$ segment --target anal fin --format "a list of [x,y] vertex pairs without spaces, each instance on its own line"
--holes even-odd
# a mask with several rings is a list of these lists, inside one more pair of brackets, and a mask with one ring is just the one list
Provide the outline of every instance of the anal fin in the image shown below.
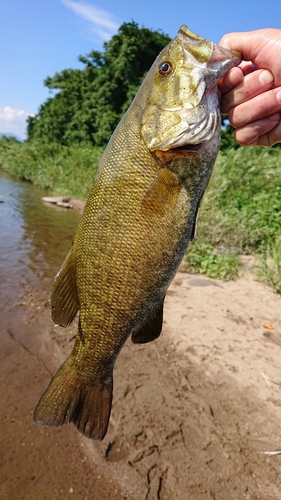
[[141,327],[134,331],[131,336],[132,342],[136,344],[145,343],[152,341],[159,337],[162,330],[163,318],[163,306],[164,298],[157,307],[148,317],[145,322],[141,326]]

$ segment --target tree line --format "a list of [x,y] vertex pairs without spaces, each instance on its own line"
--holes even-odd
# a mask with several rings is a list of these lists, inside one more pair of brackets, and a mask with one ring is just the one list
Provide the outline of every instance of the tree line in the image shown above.
[[[105,147],[113,131],[129,106],[145,76],[158,54],[171,40],[169,36],[159,31],[155,31],[144,27],[140,28],[137,23],[133,22],[121,24],[117,34],[112,37],[109,42],[105,42],[103,52],[94,50],[84,56],[80,55],[78,59],[84,65],[83,69],[65,69],[51,77],[45,78],[44,85],[55,93],[39,107],[38,113],[34,116],[29,116],[27,120],[27,131],[28,141],[37,140],[49,143],[58,143],[64,146],[92,146]],[[229,125],[222,129],[221,150],[240,147],[234,137],[233,128]]]
[[171,39],[161,32],[138,26],[135,22],[121,24],[117,34],[112,37],[109,42],[104,43],[104,52],[94,50],[85,56],[79,56],[79,61],[84,64],[84,69],[65,69],[51,77],[45,79],[44,84],[51,90],[56,90],[55,95],[47,99],[40,107],[36,115],[28,117],[27,131],[29,140],[37,139],[49,142],[58,142],[63,145],[83,144],[104,147],[124,113],[129,106],[143,79],[158,54]]

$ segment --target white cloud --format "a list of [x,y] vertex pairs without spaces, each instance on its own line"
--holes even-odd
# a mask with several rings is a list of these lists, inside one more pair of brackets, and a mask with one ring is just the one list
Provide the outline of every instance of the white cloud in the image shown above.
[[98,37],[104,41],[110,39],[113,34],[117,31],[122,21],[118,19],[115,15],[108,11],[106,11],[88,3],[84,2],[80,2],[72,0],[61,0],[64,5],[72,10],[79,16],[88,21],[92,24],[92,28]]
[[26,120],[29,115],[26,111],[18,109],[14,109],[9,106],[5,106],[4,108],[0,108],[0,133],[13,133],[17,135],[22,138],[26,138]]

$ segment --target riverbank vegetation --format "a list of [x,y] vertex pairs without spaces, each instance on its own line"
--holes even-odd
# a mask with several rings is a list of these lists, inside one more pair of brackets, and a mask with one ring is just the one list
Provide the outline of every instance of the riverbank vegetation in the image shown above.
[[238,149],[228,148],[220,151],[211,180],[203,200],[197,226],[197,238],[190,246],[186,258],[188,267],[213,277],[227,278],[236,276],[239,269],[239,258],[241,254],[255,255],[257,262],[256,270],[260,278],[271,284],[277,292],[281,294],[281,253],[280,249],[281,237],[281,148],[239,147]]
[[[1,137],[0,142],[0,168],[19,178],[27,180],[47,190],[49,194],[61,194],[82,199],[86,199],[94,179],[102,152],[112,132],[127,108],[156,55],[170,40],[166,35],[143,28],[132,22],[123,24],[109,42],[104,44],[104,52],[93,51],[86,56],[79,56],[85,69],[77,70],[65,70],[45,80],[45,84],[56,93],[40,106],[37,116],[28,118],[28,139],[22,143],[13,138]],[[221,148],[212,178],[202,204],[198,222],[197,238],[189,247],[184,264],[186,270],[204,273],[213,278],[229,279],[236,276],[239,270],[239,254],[257,254],[259,261],[259,275],[281,294],[281,256],[280,252],[281,232],[280,224],[281,214],[281,147],[261,148],[255,147],[241,148],[235,141],[232,127],[228,126],[222,130]]]
[[51,194],[64,195],[85,200],[87,197],[95,176],[97,169],[103,150],[101,147],[83,146],[77,145],[69,146],[65,146],[58,143],[49,143],[38,140],[26,141],[22,143],[14,139],[3,136],[0,140],[0,168],[20,179],[29,181],[42,188],[47,190]]

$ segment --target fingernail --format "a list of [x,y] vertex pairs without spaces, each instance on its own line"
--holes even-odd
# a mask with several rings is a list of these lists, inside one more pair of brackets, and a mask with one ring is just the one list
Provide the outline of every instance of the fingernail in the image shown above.
[[268,70],[264,70],[260,73],[259,78],[259,83],[260,81],[261,85],[266,86],[273,82],[274,81],[274,77],[272,73]]
[[280,104],[281,104],[281,90],[279,90],[276,95],[277,102]]

